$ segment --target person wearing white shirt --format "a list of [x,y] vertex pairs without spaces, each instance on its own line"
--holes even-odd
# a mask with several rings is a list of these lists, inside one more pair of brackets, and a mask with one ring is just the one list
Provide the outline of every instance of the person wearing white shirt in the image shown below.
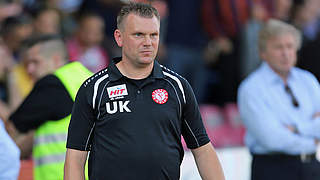
[[320,179],[320,164],[315,155],[316,149],[320,139],[320,85],[314,76],[310,73],[304,70],[294,67],[297,60],[297,51],[301,44],[301,37],[300,33],[297,29],[290,25],[280,21],[271,19],[262,28],[259,35],[259,53],[263,62],[259,68],[248,76],[241,84],[238,91],[238,105],[241,118],[247,130],[245,141],[253,157],[252,161],[251,180],[282,180],[286,179],[295,180],[316,180]]
[[0,170],[0,179],[3,180],[17,180],[18,178],[19,173],[20,169],[20,150],[11,138],[6,131],[3,120],[1,118],[0,121]]

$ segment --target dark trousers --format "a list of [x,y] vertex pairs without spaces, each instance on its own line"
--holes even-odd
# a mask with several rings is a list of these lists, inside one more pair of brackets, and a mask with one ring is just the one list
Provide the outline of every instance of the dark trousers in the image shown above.
[[265,155],[253,155],[251,174],[251,180],[320,180],[320,165],[319,161],[314,158],[308,160],[303,162],[299,157],[292,158],[287,156],[283,156],[275,155],[277,156]]

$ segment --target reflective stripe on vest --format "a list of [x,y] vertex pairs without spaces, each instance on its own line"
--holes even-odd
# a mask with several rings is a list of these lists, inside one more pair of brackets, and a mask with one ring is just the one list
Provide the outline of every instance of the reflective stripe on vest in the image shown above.
[[[42,125],[36,130],[34,138],[33,156],[35,165],[34,170],[34,180],[44,180],[46,179],[50,180],[63,179],[63,172],[66,149],[66,144],[67,132],[70,119],[71,115],[69,115],[61,120],[53,121],[48,121]],[[76,94],[81,85],[86,79],[93,74],[82,65],[78,62],[74,62],[63,66],[57,70],[54,74],[62,83],[70,95],[73,101],[75,100]]]
[[64,162],[65,158],[65,152],[62,152],[64,153],[51,155],[41,157],[39,158],[35,158],[35,166],[38,166],[47,164],[51,164],[60,162]]
[[34,145],[40,145],[52,143],[59,142],[65,142],[67,138],[67,134],[63,133],[59,134],[49,135],[39,136],[36,138],[35,137]]

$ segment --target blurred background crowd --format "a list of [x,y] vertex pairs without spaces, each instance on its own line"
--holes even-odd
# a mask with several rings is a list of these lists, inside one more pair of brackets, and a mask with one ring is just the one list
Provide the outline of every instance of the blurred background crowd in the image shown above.
[[[320,80],[320,73],[319,63],[320,55],[320,38],[319,34],[320,26],[320,0],[314,0],[160,0],[135,0],[142,2],[149,2],[158,9],[161,16],[161,32],[160,46],[157,60],[174,71],[185,77],[191,84],[199,102],[205,125],[214,144],[218,148],[238,146],[243,146],[244,129],[240,122],[236,104],[237,87],[243,79],[260,65],[261,61],[258,52],[258,33],[261,26],[267,19],[272,18],[279,19],[289,23],[301,30],[303,37],[303,43],[298,55],[298,66],[311,72]],[[5,119],[16,108],[30,91],[36,79],[33,68],[38,68],[38,62],[24,61],[24,53],[22,42],[33,34],[60,34],[65,41],[70,61],[79,61],[94,73],[107,66],[113,57],[120,56],[121,52],[114,42],[113,33],[116,28],[116,17],[119,10],[128,0],[0,0],[0,118]],[[33,63],[33,66],[26,66],[26,63]]]

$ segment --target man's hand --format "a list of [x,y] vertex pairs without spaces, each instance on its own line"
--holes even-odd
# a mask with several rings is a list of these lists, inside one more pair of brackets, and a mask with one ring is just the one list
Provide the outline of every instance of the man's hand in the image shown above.
[[286,126],[287,128],[288,129],[292,132],[296,134],[298,134],[299,133],[296,127],[297,126],[292,125],[288,125]]
[[317,112],[313,114],[312,118],[314,119],[320,117],[320,112]]
[[5,126],[8,133],[15,142],[16,142],[16,141],[20,135],[19,131],[16,129],[14,124],[9,120],[5,122]]
[[5,124],[9,116],[10,111],[8,105],[4,102],[1,100],[0,101],[0,119],[2,119]]

